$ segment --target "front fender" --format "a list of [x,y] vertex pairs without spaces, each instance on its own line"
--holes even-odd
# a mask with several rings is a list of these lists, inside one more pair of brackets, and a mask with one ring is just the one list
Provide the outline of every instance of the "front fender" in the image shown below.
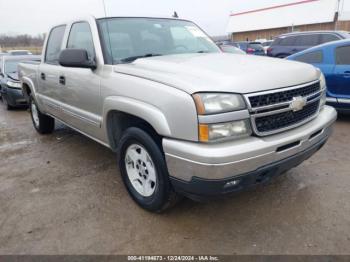
[[112,111],[118,111],[133,115],[142,119],[149,123],[160,135],[170,137],[171,135],[171,131],[169,125],[165,116],[161,111],[161,110],[154,106],[138,100],[126,97],[118,96],[113,96],[105,99],[103,107],[103,126],[107,131],[107,121],[108,113]]

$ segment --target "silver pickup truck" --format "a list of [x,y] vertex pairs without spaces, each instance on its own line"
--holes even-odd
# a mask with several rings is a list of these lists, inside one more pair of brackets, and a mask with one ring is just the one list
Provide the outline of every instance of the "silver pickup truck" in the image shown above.
[[159,212],[171,206],[183,195],[198,200],[240,191],[268,181],[272,178],[298,165],[321,148],[330,136],[332,127],[337,115],[333,108],[325,105],[326,84],[321,72],[306,64],[270,58],[222,53],[207,35],[191,21],[176,19],[123,17],[98,19],[88,17],[53,27],[48,35],[40,64],[21,63],[19,69],[23,92],[29,103],[33,125],[40,134],[53,133],[55,119],[117,152],[122,178],[132,198],[141,206],[150,211]]

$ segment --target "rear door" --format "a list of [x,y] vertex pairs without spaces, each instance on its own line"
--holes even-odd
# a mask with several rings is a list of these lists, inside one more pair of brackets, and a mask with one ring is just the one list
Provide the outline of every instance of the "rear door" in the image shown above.
[[38,72],[38,89],[37,91],[39,95],[38,98],[43,104],[47,112],[48,112],[59,118],[61,117],[60,104],[59,100],[60,98],[59,90],[57,89],[59,82],[59,72],[60,66],[58,62],[59,55],[62,48],[63,40],[66,28],[66,25],[62,25],[56,27],[52,29],[50,33],[47,41],[45,55],[43,63],[40,64]]
[[300,35],[296,36],[296,39],[293,47],[291,50],[292,54],[302,51],[311,47],[316,46],[319,44],[320,39],[320,35],[318,34],[310,34],[306,35]]
[[335,49],[335,62],[336,64],[334,68],[335,91],[338,96],[338,98],[347,99],[344,102],[350,103],[350,45],[346,45],[344,46],[340,46]]
[[[102,110],[102,103],[100,97],[100,78],[98,74],[97,75],[98,69],[94,70],[87,68],[81,68],[61,67],[61,71],[59,76],[60,80],[59,86],[63,112],[63,121],[72,126],[90,135],[97,136],[96,132],[100,129]],[[91,29],[88,22],[83,21],[74,23],[71,26],[67,42],[66,48],[85,49],[88,53],[90,59],[96,61],[95,45],[99,44],[94,42]]]

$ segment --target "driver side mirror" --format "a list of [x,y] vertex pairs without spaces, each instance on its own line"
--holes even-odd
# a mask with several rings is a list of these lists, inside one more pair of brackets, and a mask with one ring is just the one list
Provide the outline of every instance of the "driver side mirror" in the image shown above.
[[96,62],[90,59],[89,58],[87,50],[83,49],[65,49],[60,52],[59,59],[59,64],[62,66],[66,67],[83,68],[89,68],[93,70],[97,68]]

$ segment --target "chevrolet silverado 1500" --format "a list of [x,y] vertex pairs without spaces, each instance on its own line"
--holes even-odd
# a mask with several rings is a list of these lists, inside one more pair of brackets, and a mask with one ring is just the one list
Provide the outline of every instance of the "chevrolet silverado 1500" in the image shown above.
[[139,205],[148,210],[158,212],[171,206],[182,195],[195,199],[200,199],[240,191],[264,182],[296,166],[312,155],[324,145],[331,133],[332,125],[337,115],[333,108],[325,105],[326,84],[322,73],[310,65],[270,58],[222,53],[207,35],[192,22],[178,19],[118,17],[97,19],[90,17],[52,27],[46,39],[41,64],[24,63],[19,65],[22,90],[30,105],[31,118],[35,128],[41,135],[53,132],[55,119],[115,151],[123,180],[131,196]]

